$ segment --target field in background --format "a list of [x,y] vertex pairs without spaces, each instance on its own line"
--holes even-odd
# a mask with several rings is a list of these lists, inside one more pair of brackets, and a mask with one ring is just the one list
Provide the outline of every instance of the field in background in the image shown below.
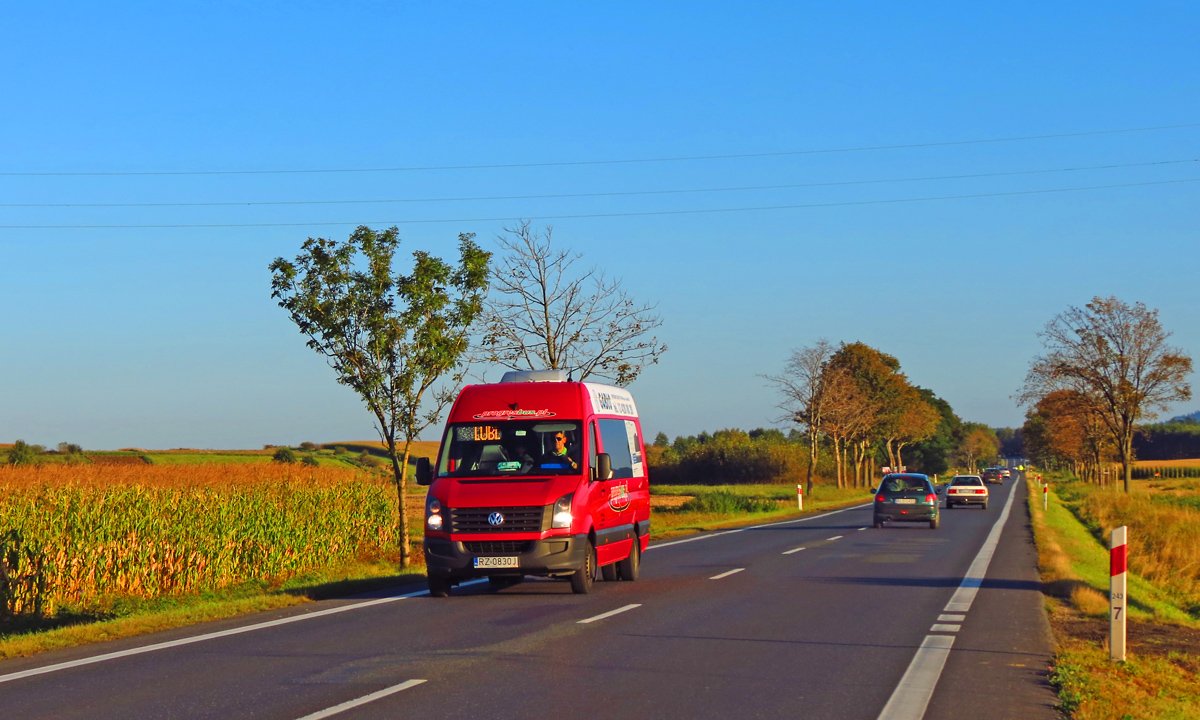
[[1192,459],[1160,460],[1140,460],[1135,462],[1135,466],[1152,467],[1200,467],[1200,458]]
[[[196,593],[252,581],[279,581],[312,570],[395,555],[396,505],[394,487],[384,475],[356,470],[270,463],[227,463],[191,465],[42,465],[0,468],[0,536],[19,560],[8,568],[13,577],[24,578],[5,601],[9,615],[19,617],[34,612],[52,620],[57,614],[102,615],[116,598],[149,598]],[[422,503],[417,497],[408,510],[419,518]]]
[[[1031,519],[1039,551],[1039,567],[1058,647],[1053,678],[1065,713],[1080,720],[1200,717],[1200,612],[1195,563],[1200,546],[1197,530],[1200,514],[1189,509],[1186,499],[1200,495],[1195,481],[1136,481],[1132,497],[1115,490],[1056,478],[1051,484],[1050,507],[1044,513],[1036,482],[1029,482]],[[1123,524],[1130,527],[1128,663],[1110,664],[1107,649],[1109,561],[1106,538],[1112,527]]]

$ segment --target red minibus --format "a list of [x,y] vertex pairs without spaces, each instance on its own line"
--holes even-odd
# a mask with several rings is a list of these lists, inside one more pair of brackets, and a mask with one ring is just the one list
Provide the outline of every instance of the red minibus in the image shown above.
[[463,387],[450,413],[436,462],[418,458],[416,472],[418,485],[430,485],[426,501],[424,548],[431,596],[446,597],[453,585],[470,578],[487,577],[493,586],[502,587],[529,575],[568,578],[574,593],[589,593],[598,571],[605,580],[637,580],[650,529],[649,490],[642,432],[633,396],[623,388],[587,382],[570,382],[562,371],[507,372],[499,383]]

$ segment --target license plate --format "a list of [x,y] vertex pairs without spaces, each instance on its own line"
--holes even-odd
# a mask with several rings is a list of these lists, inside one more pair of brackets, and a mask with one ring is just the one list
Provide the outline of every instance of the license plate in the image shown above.
[[899,498],[894,501],[897,504],[916,504],[916,500],[911,498]]
[[473,560],[475,568],[519,568],[519,558],[515,556],[504,556],[502,557],[477,557]]

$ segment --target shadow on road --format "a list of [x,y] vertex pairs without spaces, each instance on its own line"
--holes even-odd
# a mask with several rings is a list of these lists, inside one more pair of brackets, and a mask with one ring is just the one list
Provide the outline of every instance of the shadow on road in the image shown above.
[[[818,583],[856,585],[869,585],[891,587],[933,587],[956,588],[962,583],[962,578],[948,577],[808,577],[805,581]],[[997,589],[1041,591],[1042,587],[1039,581],[984,578],[979,587],[983,589]]]

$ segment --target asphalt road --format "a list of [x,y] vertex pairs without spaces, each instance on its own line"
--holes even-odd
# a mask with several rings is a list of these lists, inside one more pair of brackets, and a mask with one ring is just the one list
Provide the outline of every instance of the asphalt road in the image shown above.
[[870,529],[871,509],[866,506],[788,522],[659,543],[645,555],[639,582],[598,583],[590,596],[573,595],[565,581],[531,580],[495,593],[484,582],[460,588],[447,600],[418,595],[332,601],[0,663],[0,718],[261,718],[270,720],[398,718],[817,718],[844,719],[1055,718],[1055,697],[1045,678],[1051,651],[1022,488],[1019,480],[992,487],[991,507],[944,510],[940,529],[917,525]]

